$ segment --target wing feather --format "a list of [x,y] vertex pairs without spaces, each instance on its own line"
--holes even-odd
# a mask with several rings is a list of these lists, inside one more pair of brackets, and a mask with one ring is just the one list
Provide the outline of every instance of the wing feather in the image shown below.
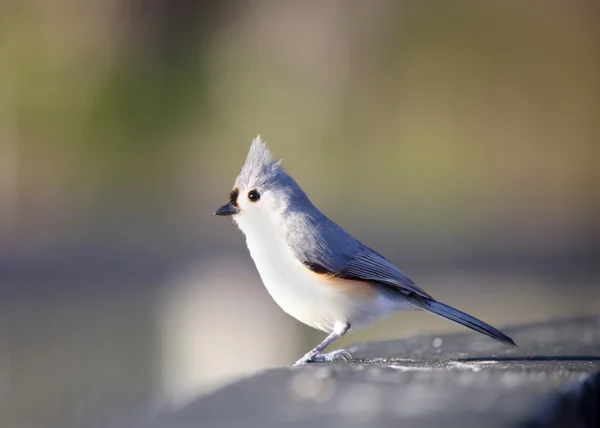
[[341,273],[345,276],[353,276],[359,279],[373,281],[381,283],[397,288],[401,291],[411,292],[426,298],[432,299],[432,297],[419,287],[399,269],[381,255],[373,250],[366,248],[348,262],[346,267]]
[[317,273],[332,275],[338,277],[352,280],[369,281],[378,283],[395,288],[397,290],[408,294],[413,293],[419,296],[429,299],[434,299],[430,295],[417,286],[414,282],[395,266],[381,255],[368,247],[364,247],[351,258],[343,269],[339,270],[333,269],[318,262],[310,261],[305,261],[304,264],[313,271]]

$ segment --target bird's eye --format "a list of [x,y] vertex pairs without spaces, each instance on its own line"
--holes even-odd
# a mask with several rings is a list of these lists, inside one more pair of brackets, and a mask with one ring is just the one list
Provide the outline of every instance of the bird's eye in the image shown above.
[[248,197],[250,201],[255,202],[259,200],[260,199],[260,195],[258,191],[256,190],[252,190],[248,192]]

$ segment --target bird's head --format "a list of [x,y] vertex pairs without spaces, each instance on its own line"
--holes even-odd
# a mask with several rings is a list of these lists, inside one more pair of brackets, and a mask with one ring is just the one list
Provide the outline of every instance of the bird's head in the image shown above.
[[303,195],[302,191],[289,175],[281,168],[281,160],[273,160],[271,152],[258,135],[252,142],[248,155],[230,193],[229,202],[217,210],[214,214],[222,216],[231,216],[238,225],[245,219],[253,218],[268,219],[277,219],[289,206],[293,199]]

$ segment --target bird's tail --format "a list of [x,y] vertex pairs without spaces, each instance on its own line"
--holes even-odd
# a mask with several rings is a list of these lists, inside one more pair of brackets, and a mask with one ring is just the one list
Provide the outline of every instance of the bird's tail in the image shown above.
[[414,296],[410,301],[413,305],[437,315],[460,324],[487,336],[505,343],[516,347],[516,345],[512,339],[497,329],[463,312],[437,301]]

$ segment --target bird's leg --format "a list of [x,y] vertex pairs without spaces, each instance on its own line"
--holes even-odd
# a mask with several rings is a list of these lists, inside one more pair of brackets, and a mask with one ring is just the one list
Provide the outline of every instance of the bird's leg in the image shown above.
[[324,340],[295,363],[294,366],[298,366],[310,362],[322,362],[345,361],[351,360],[352,356],[347,350],[338,350],[325,354],[321,354],[322,350],[341,337],[350,329],[350,324],[346,322],[336,322],[333,330]]

